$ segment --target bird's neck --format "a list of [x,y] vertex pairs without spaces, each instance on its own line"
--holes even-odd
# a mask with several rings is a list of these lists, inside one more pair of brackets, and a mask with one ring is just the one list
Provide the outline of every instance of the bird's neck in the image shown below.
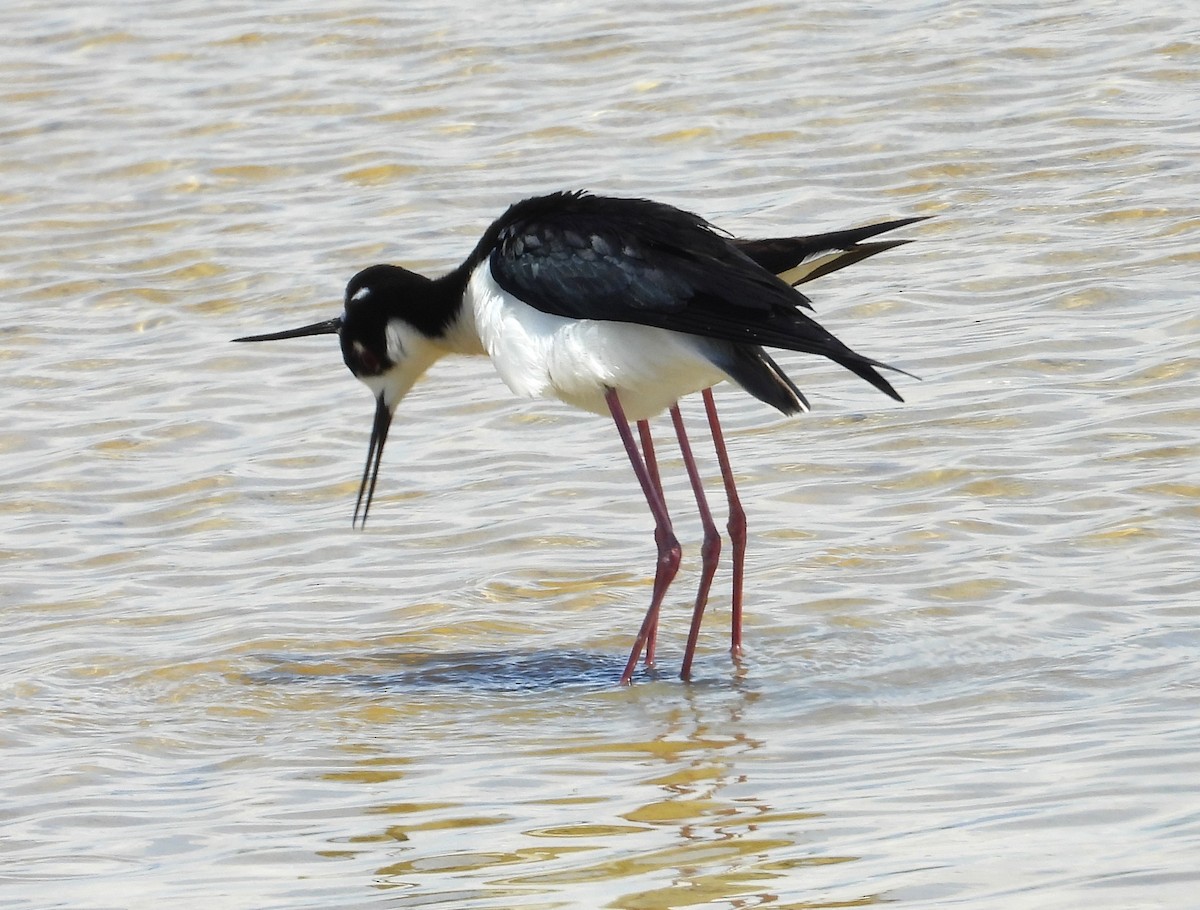
[[439,299],[443,301],[450,316],[437,342],[448,353],[468,355],[483,355],[487,353],[477,329],[474,309],[467,297],[467,288],[470,275],[466,269],[461,267],[435,280]]

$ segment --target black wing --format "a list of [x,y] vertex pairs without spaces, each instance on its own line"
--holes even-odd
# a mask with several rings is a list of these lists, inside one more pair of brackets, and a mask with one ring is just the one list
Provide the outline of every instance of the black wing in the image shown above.
[[824,356],[847,368],[898,401],[900,397],[875,368],[897,369],[854,352],[796,307],[804,297],[748,256],[699,216],[648,200],[616,199],[574,193],[528,199],[514,206],[490,228],[478,252],[488,255],[491,274],[502,289],[540,311],[569,318],[630,322],[748,345],[762,345]]

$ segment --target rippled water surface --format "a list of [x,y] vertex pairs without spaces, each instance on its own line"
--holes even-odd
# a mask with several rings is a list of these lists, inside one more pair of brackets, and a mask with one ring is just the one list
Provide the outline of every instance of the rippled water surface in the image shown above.
[[[1023,2],[532,4],[194,3],[63,5],[15,0],[0,9],[0,272],[4,418],[0,426],[0,739],[3,749],[0,903],[12,908],[489,908],[1187,907],[1200,887],[1200,358],[1196,274],[1200,261],[1200,40],[1191,3]],[[677,680],[700,538],[680,463],[660,421],[662,454],[686,560],[663,619],[659,664],[624,690],[614,684],[650,593],[652,526],[610,423],[556,404],[513,399],[484,360],[442,362],[405,402],[393,430],[370,528],[349,527],[372,406],[329,337],[238,347],[228,339],[334,317],[346,278],[376,260],[438,272],[457,263],[494,215],[523,194],[578,186],[683,204],[738,234],[770,236],[935,214],[905,234],[916,242],[810,286],[822,321],[857,348],[912,371],[899,406],[832,365],[780,355],[816,410],[787,420],[735,389],[717,390],[751,523],[746,658],[736,667],[727,656],[728,578],[720,573],[691,684]]]

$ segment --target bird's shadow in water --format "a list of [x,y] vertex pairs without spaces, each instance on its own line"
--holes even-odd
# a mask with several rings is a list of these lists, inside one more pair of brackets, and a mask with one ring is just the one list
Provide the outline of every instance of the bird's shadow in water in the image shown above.
[[[626,661],[622,656],[575,650],[539,650],[518,653],[485,651],[430,652],[383,652],[336,656],[259,653],[256,658],[268,666],[244,675],[254,683],[272,685],[343,685],[372,690],[445,691],[483,693],[515,693],[573,689],[583,691],[616,690]],[[635,674],[634,683],[679,680],[673,667],[642,667]]]

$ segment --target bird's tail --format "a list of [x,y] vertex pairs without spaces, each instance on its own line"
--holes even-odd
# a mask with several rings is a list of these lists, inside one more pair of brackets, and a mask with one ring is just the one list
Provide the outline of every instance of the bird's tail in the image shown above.
[[793,286],[806,283],[885,251],[910,242],[909,240],[890,240],[865,243],[869,238],[925,220],[930,216],[919,216],[883,222],[852,229],[798,237],[759,239],[738,239],[733,241],[739,250],[759,265]]
[[878,372],[879,369],[886,369],[919,380],[916,376],[900,368],[859,355],[851,350],[851,357],[839,356],[830,356],[831,360],[865,380],[873,386],[898,402],[903,402],[903,398],[885,377]]

